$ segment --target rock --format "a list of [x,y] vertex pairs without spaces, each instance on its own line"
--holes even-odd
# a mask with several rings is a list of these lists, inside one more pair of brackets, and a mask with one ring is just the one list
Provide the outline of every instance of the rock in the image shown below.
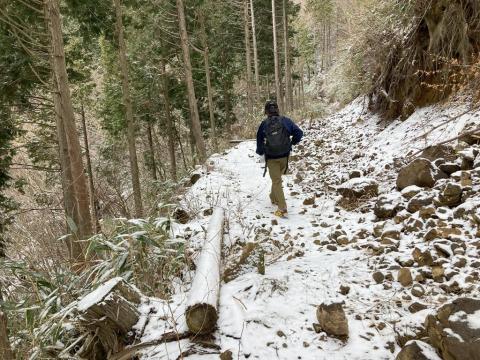
[[183,224],[185,224],[189,222],[191,218],[187,211],[181,208],[176,208],[173,213],[172,216],[172,217],[180,223]]
[[410,213],[414,213],[425,207],[426,207],[432,204],[434,199],[434,195],[432,193],[428,192],[421,192],[416,195],[409,201],[407,205],[407,209]]
[[436,180],[440,178],[445,178],[448,176],[439,170],[435,169],[432,163],[426,159],[420,158],[413,161],[409,164],[401,169],[398,175],[397,180],[397,189],[402,190],[409,186],[414,185],[421,187],[428,187],[430,188],[434,186]]
[[473,168],[476,169],[480,168],[480,154],[478,154],[475,159],[473,164]]
[[419,157],[424,158],[432,162],[433,162],[439,159],[443,159],[446,161],[452,161],[456,159],[456,154],[454,148],[450,146],[446,145],[434,145],[424,150]]
[[416,340],[413,340],[408,342],[402,349],[395,359],[396,360],[442,360],[435,352],[434,348],[428,344],[424,342]]
[[362,172],[359,170],[354,170],[349,173],[349,179],[359,178],[363,176]]
[[420,266],[432,266],[433,264],[433,259],[430,252],[426,249],[423,253],[420,249],[416,248],[415,248],[413,252],[412,251],[412,256],[415,262]]
[[409,200],[422,191],[424,190],[422,188],[415,185],[413,185],[405,188],[401,191],[401,195],[406,199]]
[[425,224],[419,219],[413,217],[408,219],[404,222],[404,230],[409,233],[416,232],[417,232],[423,229]]
[[477,213],[480,213],[480,199],[478,198],[472,198],[468,199],[461,205],[456,208],[453,213],[454,218],[457,219],[469,220],[472,216],[473,215]]
[[416,297],[423,297],[425,294],[425,290],[422,285],[418,284],[414,284],[411,290],[411,294]]
[[471,123],[467,123],[462,131],[460,136],[459,141],[465,142],[466,144],[471,145],[477,144],[480,142],[479,135],[477,133],[475,137],[474,134],[466,134],[473,131],[474,131],[478,129],[479,125],[474,122],[469,122]]
[[461,166],[455,163],[444,163],[439,166],[439,169],[448,175],[450,175],[456,172],[461,170]]
[[343,295],[348,295],[350,291],[350,287],[345,285],[341,285],[340,288],[340,293]]
[[396,214],[398,210],[401,200],[399,196],[393,196],[391,194],[387,195],[383,195],[379,196],[374,208],[374,212],[378,219],[388,219],[393,218]]
[[357,198],[368,197],[373,197],[378,195],[378,184],[375,180],[368,178],[361,178],[363,177],[351,179],[344,183],[337,188],[338,193],[347,198],[353,199]]
[[401,232],[395,229],[387,229],[382,233],[381,238],[382,240],[387,238],[390,239],[396,240],[400,240],[401,236]]
[[220,354],[220,360],[233,360],[233,355],[232,351],[228,350]]
[[307,198],[303,201],[303,205],[308,206],[314,205],[315,203],[315,197],[309,197],[311,198]]
[[426,309],[429,308],[425,305],[417,302],[413,302],[408,308],[409,312],[413,314]]
[[191,174],[190,179],[190,185],[192,185],[192,186],[201,178],[202,174],[199,172],[195,172]]
[[437,217],[436,214],[436,210],[434,206],[427,206],[429,207],[424,207],[419,210],[419,215],[424,221],[433,217]]
[[411,285],[413,281],[412,276],[410,269],[406,268],[401,268],[398,272],[397,279],[401,284],[402,286],[407,287]]
[[436,202],[437,206],[446,206],[451,207],[458,206],[462,201],[462,194],[463,190],[461,186],[455,183],[449,182],[445,186],[441,191]]
[[382,283],[384,281],[385,277],[383,273],[379,271],[378,271],[374,273],[373,276],[374,281],[378,284]]
[[331,336],[339,338],[344,339],[348,338],[348,323],[342,304],[338,303],[334,303],[329,305],[321,304],[317,309],[317,318],[322,330]]
[[441,266],[435,266],[433,267],[432,268],[432,276],[435,282],[442,282],[445,274],[445,271],[443,267]]
[[480,360],[480,327],[478,325],[480,310],[480,300],[469,298],[459,298],[450,303],[443,306],[439,309],[436,315],[429,315],[425,322],[426,329],[430,342],[441,354],[443,359],[448,360]]

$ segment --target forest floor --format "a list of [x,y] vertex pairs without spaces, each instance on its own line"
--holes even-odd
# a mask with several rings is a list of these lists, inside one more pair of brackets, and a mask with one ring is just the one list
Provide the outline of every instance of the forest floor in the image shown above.
[[[357,171],[379,183],[379,193],[402,198],[395,186],[398,169],[403,165],[405,156],[459,133],[467,120],[479,121],[479,113],[465,115],[422,138],[418,137],[447,119],[465,111],[467,105],[437,106],[420,109],[406,121],[387,124],[365,110],[361,100],[357,100],[340,112],[325,119],[302,124],[306,137],[292,155],[289,175],[283,179],[290,213],[288,219],[275,219],[268,195],[271,180],[262,177],[264,164],[256,154],[254,142],[244,142],[222,154],[212,156],[201,171],[201,177],[182,199],[182,206],[196,216],[187,224],[174,226],[175,236],[185,237],[193,248],[198,250],[203,242],[212,207],[219,206],[226,208],[227,223],[224,241],[224,258],[222,269],[233,269],[228,282],[222,283],[220,292],[218,329],[208,341],[194,343],[188,339],[144,349],[142,359],[180,359],[183,352],[188,359],[219,359],[219,353],[230,349],[234,359],[393,359],[400,349],[397,343],[399,337],[414,333],[423,323],[427,314],[433,313],[440,305],[462,293],[472,297],[480,296],[479,287],[472,287],[465,279],[473,270],[468,248],[463,254],[466,262],[455,274],[440,281],[422,280],[422,293],[418,299],[411,294],[412,287],[403,287],[397,280],[399,265],[406,266],[402,259],[410,258],[414,247],[434,249],[434,244],[425,244],[421,230],[403,231],[403,225],[390,220],[379,222],[374,213],[376,198],[344,202],[336,188]],[[191,277],[177,283],[177,292],[169,302],[152,298],[146,299],[141,307],[142,318],[136,329],[142,330],[142,341],[156,340],[162,334],[173,330],[181,332],[186,330],[184,314]],[[315,333],[316,309],[320,303],[343,302],[349,328],[349,339],[344,341],[327,336],[324,332]],[[244,264],[234,267],[247,243],[256,243],[256,247]],[[379,242],[378,226],[394,233],[391,247]],[[446,256],[434,255],[448,271],[458,259],[457,253]],[[259,251],[265,252],[266,275],[258,274],[257,263]],[[441,286],[454,281],[460,290],[452,293]],[[470,240],[469,234],[474,230],[468,222],[463,222],[465,239]],[[378,282],[371,275],[380,270],[385,278]],[[423,305],[418,312],[410,306],[419,302]],[[410,264],[414,277],[422,272]]]

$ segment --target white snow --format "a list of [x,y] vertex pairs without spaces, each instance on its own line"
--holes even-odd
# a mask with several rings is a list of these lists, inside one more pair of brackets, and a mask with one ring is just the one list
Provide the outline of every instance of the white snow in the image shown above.
[[[238,260],[244,243],[256,242],[265,250],[266,276],[259,275],[255,266],[248,265],[230,282],[220,284],[218,329],[214,335],[214,341],[223,351],[231,350],[234,359],[341,360],[393,359],[400,350],[395,344],[396,330],[411,334],[423,324],[426,316],[449,295],[432,283],[424,284],[426,295],[421,301],[430,307],[413,315],[407,310],[412,301],[404,300],[409,291],[393,280],[377,285],[371,276],[379,262],[373,262],[371,249],[379,244],[370,234],[334,251],[320,245],[340,225],[350,238],[359,233],[371,234],[376,220],[372,212],[346,211],[336,206],[337,186],[348,181],[349,172],[357,169],[380,184],[380,192],[393,200],[402,196],[395,190],[395,175],[402,162],[398,160],[446,137],[451,138],[460,132],[468,116],[440,127],[420,139],[415,139],[449,118],[464,111],[466,106],[448,107],[434,106],[418,110],[413,116],[403,122],[396,121],[386,125],[377,116],[365,113],[362,98],[331,117],[312,123],[312,127],[303,126],[306,136],[302,144],[311,157],[291,160],[290,167],[292,174],[284,177],[284,185],[289,211],[289,219],[274,219],[268,193],[271,184],[268,175],[264,179],[262,159],[255,154],[255,142],[240,143],[221,156],[211,157],[202,171],[202,176],[183,198],[182,206],[197,217],[186,225],[173,224],[174,235],[188,239],[190,248],[199,253],[206,239],[210,239],[212,216],[203,215],[203,209],[222,207],[225,213],[224,263],[222,270]],[[138,327],[144,329],[142,341],[154,340],[167,331],[183,331],[186,327],[183,313],[192,301],[214,301],[196,290],[187,295],[190,289],[208,288],[219,285],[205,271],[201,253],[197,263],[197,275],[190,274],[168,301],[152,299],[142,309],[143,317]],[[323,302],[343,302],[349,323],[350,335],[346,343],[312,331],[316,321],[316,307]],[[143,360],[176,359],[180,353],[196,346],[187,339],[150,348],[143,352]],[[433,245],[413,238],[411,234],[402,234],[398,252],[384,254],[381,259],[391,264],[398,260],[409,260],[415,245],[424,250]],[[188,359],[218,360],[218,350],[203,349],[207,354],[191,355]],[[315,194],[315,206],[303,206],[303,198]],[[350,287],[349,295],[341,295],[339,289],[342,284]],[[451,278],[463,286],[468,286],[460,274]],[[427,346],[421,349],[433,360],[438,360]],[[478,313],[469,320],[473,327],[479,326]],[[381,272],[396,274],[397,270],[384,267]],[[444,218],[453,216],[448,208]],[[314,143],[319,139],[324,141],[320,146]],[[391,223],[385,229],[396,228]]]
[[84,297],[78,302],[77,307],[78,311],[84,311],[94,305],[99,303],[104,300],[104,299],[118,283],[124,281],[122,277],[117,277],[107,281],[92,292]]

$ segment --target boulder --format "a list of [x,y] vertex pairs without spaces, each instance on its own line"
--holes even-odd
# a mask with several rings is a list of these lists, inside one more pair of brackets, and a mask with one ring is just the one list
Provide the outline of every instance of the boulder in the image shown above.
[[460,185],[452,182],[448,182],[442,189],[436,201],[437,206],[445,206],[452,207],[460,205],[462,201],[462,194],[463,190]]
[[374,212],[378,219],[388,219],[392,218],[397,214],[401,200],[400,196],[394,195],[389,194],[387,195],[383,195],[379,196],[374,208]]
[[414,213],[425,207],[426,207],[432,204],[434,200],[434,196],[433,193],[429,192],[420,192],[412,198],[410,200],[407,205],[407,209],[410,213]]
[[446,145],[434,145],[424,150],[419,157],[424,158],[432,162],[433,162],[439,159],[443,159],[446,161],[452,161],[456,159],[455,151],[453,147]]
[[317,309],[317,318],[320,326],[322,330],[330,336],[339,338],[344,339],[348,338],[348,323],[342,304],[338,303],[334,303],[332,304],[321,304]]
[[415,185],[421,187],[428,187],[430,188],[434,186],[436,180],[447,177],[447,175],[434,167],[432,163],[428,160],[423,158],[418,158],[407,165],[401,169],[398,175],[397,180],[397,187],[400,191],[412,185]]
[[402,286],[407,287],[411,285],[413,281],[412,276],[410,269],[406,268],[401,268],[398,273],[398,275],[397,279],[401,284]]
[[401,191],[402,196],[406,199],[409,200],[422,191],[424,190],[422,188],[415,185],[412,185],[405,188]]
[[425,323],[426,330],[431,344],[440,352],[443,360],[480,360],[480,300],[471,298],[459,298],[450,303],[443,306],[438,310],[437,314],[427,316]]
[[[460,141],[467,143],[468,145],[472,145],[477,144],[480,142],[480,137],[479,139],[480,133],[479,124],[473,123],[475,122],[469,122],[471,123],[467,123],[461,133],[459,140]],[[467,134],[477,130],[478,130],[476,134]]]
[[397,356],[395,360],[442,360],[436,353],[434,348],[428,344],[424,342],[416,340],[411,340],[405,345]]
[[360,177],[351,179],[341,185],[337,189],[338,193],[347,198],[352,198],[373,197],[378,195],[378,184],[375,180],[368,178],[364,178]]

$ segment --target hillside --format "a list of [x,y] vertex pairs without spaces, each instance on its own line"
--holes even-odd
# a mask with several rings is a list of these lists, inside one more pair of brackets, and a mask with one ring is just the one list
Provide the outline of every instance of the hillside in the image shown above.
[[[406,121],[385,125],[362,108],[362,101],[357,100],[335,115],[310,125],[304,122],[306,137],[291,159],[291,174],[287,178],[289,218],[277,220],[270,214],[273,210],[267,196],[269,178],[262,178],[262,163],[256,154],[254,142],[244,142],[222,154],[212,156],[201,171],[201,177],[182,199],[181,205],[190,214],[197,214],[187,224],[174,226],[173,236],[188,238],[189,246],[199,249],[204,240],[204,232],[210,217],[208,209],[219,206],[226,210],[227,224],[224,241],[222,270],[231,275],[221,284],[218,327],[213,337],[196,342],[187,339],[144,349],[142,359],[178,359],[182,351],[189,358],[218,359],[218,353],[230,350],[234,358],[289,359],[393,359],[407,340],[419,333],[427,316],[436,312],[440,306],[460,297],[478,298],[478,213],[480,177],[476,169],[453,172],[449,178],[437,181],[433,189],[410,187],[402,192],[396,191],[397,172],[410,159],[406,156],[446,137],[455,137],[470,120],[479,125],[479,110],[468,113],[423,137],[431,129],[465,111],[467,105],[437,106],[421,109]],[[142,330],[141,342],[151,341],[172,330],[182,334],[186,329],[184,311],[191,277],[187,276],[169,302],[145,297],[141,306],[143,316],[137,328]],[[334,339],[317,327],[317,305],[342,302],[348,324],[348,340]],[[478,147],[460,143],[447,163],[459,163],[478,153]],[[448,206],[442,203],[442,192],[447,184],[460,185],[464,197]],[[362,193],[360,199],[343,189],[362,188],[362,184],[378,182],[379,198],[374,193]],[[238,262],[249,242],[256,245],[248,258],[231,273],[232,265]],[[258,273],[257,266],[259,250],[265,254],[265,276]],[[414,281],[399,282],[399,272],[410,272]],[[432,197],[426,201],[417,207],[414,200]],[[431,347],[428,359],[438,359]],[[437,158],[445,149],[429,154]],[[427,252],[431,262],[422,260]],[[471,182],[463,182],[467,173]],[[381,199],[382,211],[376,204]],[[350,176],[355,179],[343,184]],[[377,215],[389,218],[380,220]]]

